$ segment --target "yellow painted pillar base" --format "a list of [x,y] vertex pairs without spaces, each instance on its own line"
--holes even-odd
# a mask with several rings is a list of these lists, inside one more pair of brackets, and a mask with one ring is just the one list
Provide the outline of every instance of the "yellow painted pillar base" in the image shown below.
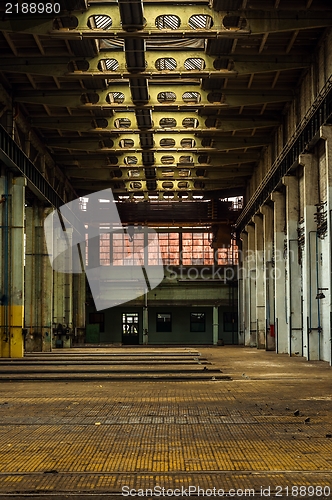
[[[24,308],[23,306],[15,305],[10,305],[6,306],[0,306],[0,324],[4,326],[1,327],[0,350],[0,357],[5,358],[22,358],[24,355],[24,339],[22,331],[23,326]],[[7,316],[8,325],[5,327],[6,318]]]

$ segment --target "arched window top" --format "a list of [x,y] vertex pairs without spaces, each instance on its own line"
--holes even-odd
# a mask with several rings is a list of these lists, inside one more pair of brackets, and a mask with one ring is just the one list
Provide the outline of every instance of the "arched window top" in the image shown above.
[[164,70],[170,71],[175,70],[177,67],[177,63],[175,59],[173,58],[160,58],[156,60],[155,65],[156,69],[160,71],[166,71]]
[[133,148],[134,146],[134,140],[129,138],[124,139],[120,140],[119,145],[122,148]]
[[210,29],[213,25],[213,21],[211,16],[204,14],[195,14],[190,17],[188,23],[189,27],[196,30],[199,29]]
[[196,146],[196,141],[194,139],[190,138],[183,138],[180,143],[182,148],[192,148]]
[[126,156],[124,159],[124,163],[128,165],[134,165],[138,163],[138,160],[136,156]]
[[100,15],[90,16],[88,20],[88,24],[89,28],[94,29],[101,29],[105,30],[109,29],[112,25],[112,20],[110,16],[106,15],[102,14],[104,15]]
[[197,128],[198,126],[198,119],[194,118],[191,118],[187,117],[189,118],[184,118],[182,122],[182,126],[185,128]]
[[110,104],[115,104],[113,103],[119,104],[123,103],[125,99],[125,95],[121,92],[110,92],[107,94],[106,101]]
[[176,94],[173,92],[160,92],[157,96],[157,98],[158,102],[163,103],[170,102],[174,102],[176,99]]
[[174,184],[173,183],[172,181],[166,181],[162,182],[162,187],[165,189],[172,189]]
[[112,58],[108,59],[101,59],[98,63],[98,69],[103,72],[108,71],[116,71],[119,67],[119,62],[115,59]]
[[170,148],[175,146],[175,140],[172,138],[162,138],[159,143],[161,147]]
[[174,177],[174,170],[171,168],[163,168],[162,171],[162,176],[167,178],[172,177],[170,178]]
[[200,93],[196,92],[185,92],[182,96],[183,101],[187,103],[199,103],[201,99],[201,97]]
[[181,164],[186,164],[193,163],[193,157],[190,155],[182,155],[181,157],[180,155],[179,162]]
[[166,29],[172,29],[174,30],[179,28],[181,24],[181,21],[179,17],[175,15],[169,14],[163,14],[165,15],[161,15],[156,18],[155,23],[156,27],[161,30]]
[[131,124],[131,121],[127,118],[117,118],[114,123],[116,128],[124,128],[126,129],[130,128]]
[[185,60],[184,65],[185,69],[190,70],[203,70],[205,67],[205,63],[204,59],[200,58],[189,58]]
[[128,173],[128,177],[133,178],[138,178],[140,175],[140,171],[137,169],[132,169],[134,170],[129,170]]
[[161,157],[161,163],[164,165],[168,165],[173,164],[175,163],[175,159],[174,156],[170,155],[165,155]]
[[160,127],[165,128],[172,128],[176,127],[177,123],[175,119],[173,118],[162,118],[159,122]]

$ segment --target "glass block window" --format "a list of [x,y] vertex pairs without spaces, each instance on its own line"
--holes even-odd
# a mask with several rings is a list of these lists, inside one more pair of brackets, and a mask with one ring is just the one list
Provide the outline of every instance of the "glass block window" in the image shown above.
[[119,233],[114,233],[112,238],[113,240],[112,244],[113,256],[113,266],[132,265],[144,265],[144,233],[134,235],[133,241],[129,241],[129,237],[127,234]]
[[214,261],[214,250],[210,246],[210,233],[192,233],[182,233],[182,265],[213,265]]
[[149,245],[148,250],[148,264],[151,265],[180,265],[179,238],[179,233],[158,233],[158,238],[160,253],[158,253],[158,249],[156,244],[156,240],[153,244],[154,239],[154,235],[150,234],[148,236],[148,241]]
[[235,240],[231,240],[231,246],[229,247],[223,248],[219,248],[218,251],[218,265],[237,265],[238,263],[238,247]]
[[100,265],[105,266],[110,266],[111,262],[110,253],[111,248],[110,241],[110,233],[100,234],[100,242],[99,251]]

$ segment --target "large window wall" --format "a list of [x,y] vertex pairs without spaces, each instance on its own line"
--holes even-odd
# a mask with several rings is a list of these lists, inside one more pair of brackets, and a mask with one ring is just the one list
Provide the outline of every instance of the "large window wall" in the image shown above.
[[[101,232],[99,244],[99,257],[100,265],[108,266],[112,264],[116,266],[129,265],[145,265],[198,266],[210,266],[217,265],[221,266],[234,265],[238,264],[238,249],[235,240],[231,240],[231,246],[217,249],[211,248],[212,232],[190,229],[167,230],[163,229],[157,231],[158,244],[154,234],[143,228],[141,232],[137,232],[131,237],[125,233],[113,233]],[[88,251],[86,251],[86,262],[88,265]]]

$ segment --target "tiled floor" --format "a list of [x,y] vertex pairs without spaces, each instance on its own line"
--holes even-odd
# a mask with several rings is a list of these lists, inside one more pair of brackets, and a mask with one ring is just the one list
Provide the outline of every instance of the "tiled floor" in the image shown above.
[[[0,361],[1,392],[0,397],[0,497],[61,498],[122,498],[129,488],[133,490],[129,496],[134,496],[138,489],[155,488],[167,488],[184,498],[189,492],[194,495],[212,492],[212,496],[235,492],[232,498],[275,496],[307,498],[332,498],[332,368],[322,362],[307,362],[303,359],[240,347],[187,348],[79,350],[57,352],[53,355],[30,356],[24,361]],[[31,380],[24,380],[25,371]]]

